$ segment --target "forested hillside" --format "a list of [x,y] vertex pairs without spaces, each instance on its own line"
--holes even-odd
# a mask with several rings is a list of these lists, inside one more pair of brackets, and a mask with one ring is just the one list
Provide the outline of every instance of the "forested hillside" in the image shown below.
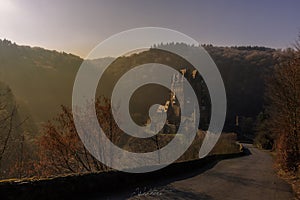
[[[19,46],[7,40],[0,41],[0,80],[6,83],[12,90],[17,100],[18,104],[22,107],[38,126],[43,122],[53,118],[59,110],[60,105],[70,106],[73,83],[77,71],[83,60],[79,57],[69,54],[63,52],[51,51],[36,47]],[[218,67],[224,80],[228,101],[228,109],[227,124],[226,128],[231,129],[235,120],[235,116],[254,118],[263,109],[263,95],[264,89],[263,76],[271,70],[273,66],[279,62],[281,51],[263,47],[215,47],[211,45],[204,45],[204,47],[209,53],[214,60]],[[150,61],[169,65],[179,70],[189,65],[185,60],[176,58],[173,54],[163,54],[153,50],[151,50],[125,57],[118,58],[105,73],[99,84],[99,94],[109,95],[112,90],[114,84],[122,74],[133,67]],[[148,101],[147,95],[137,94],[137,97],[146,98],[142,100],[132,98],[134,103],[138,109],[145,110],[142,104]],[[178,44],[174,44],[183,50],[188,49],[188,47]],[[102,58],[93,62],[101,67]],[[158,89],[154,87],[152,91]],[[151,89],[147,88],[151,94]],[[161,92],[165,91],[161,87]]]
[[71,96],[73,80],[79,66],[80,66],[82,59],[76,56],[69,54],[46,50],[39,47],[19,46],[6,40],[0,41],[0,80],[9,85],[16,97],[18,104],[23,107],[26,107],[32,117],[37,124],[52,118],[58,110],[60,104],[65,104],[70,105],[70,96]]

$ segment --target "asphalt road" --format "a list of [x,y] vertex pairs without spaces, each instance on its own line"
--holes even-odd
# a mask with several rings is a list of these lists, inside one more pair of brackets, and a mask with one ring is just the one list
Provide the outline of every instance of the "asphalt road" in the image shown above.
[[286,200],[293,199],[294,196],[291,187],[284,181],[277,177],[272,167],[273,162],[271,156],[266,152],[257,149],[249,145],[244,145],[250,150],[251,154],[247,156],[231,159],[223,160],[208,168],[209,169],[201,170],[186,178],[171,180],[165,184],[161,182],[149,187],[137,188],[128,196],[116,196],[108,199],[122,198],[135,199],[183,199],[187,200],[194,199],[213,200],[211,199],[222,200]]

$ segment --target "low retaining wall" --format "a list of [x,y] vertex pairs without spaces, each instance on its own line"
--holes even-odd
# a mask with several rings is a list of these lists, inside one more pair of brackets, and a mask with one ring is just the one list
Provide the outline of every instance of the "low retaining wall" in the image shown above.
[[146,185],[153,184],[158,184],[171,179],[182,179],[184,174],[191,173],[208,165],[213,165],[220,160],[238,157],[244,155],[244,151],[240,153],[221,155],[214,155],[208,156],[202,159],[178,163],[174,163],[160,170],[147,173],[135,174],[116,171],[103,172],[99,173],[80,174],[56,177],[55,178],[36,180],[23,180],[19,182],[11,181],[0,182],[0,195],[1,199],[85,199],[86,197],[99,196],[105,196],[110,194],[129,191],[133,191],[137,188],[142,188]]

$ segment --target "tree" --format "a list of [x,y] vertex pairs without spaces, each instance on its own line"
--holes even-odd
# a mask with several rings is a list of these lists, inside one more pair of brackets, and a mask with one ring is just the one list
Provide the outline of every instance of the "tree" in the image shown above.
[[270,130],[268,123],[269,117],[265,112],[262,112],[257,116],[254,127],[255,135],[254,141],[253,141],[256,146],[260,148],[272,150],[275,150],[275,146],[274,143],[275,138],[271,131]]
[[300,52],[300,34],[299,32],[298,39],[297,41],[296,39],[294,46],[297,51]]
[[[76,131],[74,122],[71,110],[65,106],[61,106],[62,112],[54,120],[50,121],[44,125],[43,132],[44,133],[38,142],[39,150],[39,162],[36,166],[36,168],[42,176],[46,176],[59,174],[84,172],[101,171],[107,170],[108,168],[97,160],[90,154],[81,141]],[[108,99],[102,97],[96,101],[96,108],[98,120],[101,121],[101,126],[111,141],[116,141],[118,137],[118,130],[117,126],[114,122],[110,104]]]
[[28,117],[22,120],[21,119],[18,108],[11,90],[8,86],[1,82],[0,85],[0,178],[19,177],[23,177],[31,174],[29,164],[31,162],[32,154],[29,153],[31,148],[28,148],[28,145],[24,134],[25,130],[23,125],[27,121]]
[[10,113],[7,113],[7,111],[5,108],[5,106],[1,106],[0,111],[4,111],[5,114],[2,115],[4,115],[0,120],[1,132],[6,134],[5,135],[4,142],[3,141],[2,147],[0,151],[0,166],[1,168],[1,164],[3,157],[4,154],[7,149],[9,141],[11,137],[11,135],[13,128],[13,117],[15,116],[16,112],[16,106],[14,106]]
[[[13,102],[12,95],[10,88],[4,85],[2,87],[2,83],[1,82],[0,99],[0,130],[1,134],[0,141],[0,169],[1,169],[4,163],[2,162],[5,160],[4,156],[8,149],[13,136],[13,131],[15,124],[15,118],[17,114],[17,107],[15,103]],[[6,159],[6,165],[8,164]],[[3,176],[2,173],[1,176]]]

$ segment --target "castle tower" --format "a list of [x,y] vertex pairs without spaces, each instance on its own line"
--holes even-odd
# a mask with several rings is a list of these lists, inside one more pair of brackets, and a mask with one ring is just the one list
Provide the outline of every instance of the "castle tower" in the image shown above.
[[175,94],[171,94],[172,105],[177,104],[176,100],[175,102],[175,98],[177,95],[177,100],[179,101],[180,107],[182,110],[184,107],[184,83],[185,79],[184,78],[184,74],[186,73],[186,69],[181,69],[183,70],[180,70],[182,74],[182,78],[181,79],[179,73],[173,75],[172,81],[171,84],[171,89],[174,93]]
[[[186,69],[181,69],[179,73],[173,74],[171,81],[171,88],[172,92],[170,94],[170,99],[166,102],[164,111],[167,112],[168,119],[167,123],[164,127],[164,130],[168,133],[174,133],[178,129],[180,124],[183,123],[183,127],[192,130],[197,126],[196,123],[197,116],[196,115],[196,107],[195,102],[191,101],[191,96],[186,92],[188,85],[193,84],[186,80],[185,75],[192,76],[187,78],[188,80],[192,80],[196,79],[197,74],[197,70],[194,70],[189,74]],[[181,71],[182,77],[179,76]],[[184,113],[182,112],[184,109]]]

